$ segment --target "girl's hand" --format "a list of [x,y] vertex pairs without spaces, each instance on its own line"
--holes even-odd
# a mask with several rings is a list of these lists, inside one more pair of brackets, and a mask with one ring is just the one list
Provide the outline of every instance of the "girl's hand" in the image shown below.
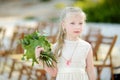
[[57,68],[55,67],[49,67],[45,66],[44,68],[47,73],[51,75],[51,77],[56,77],[57,75]]
[[[44,65],[44,68],[47,73],[51,75],[51,77],[56,77],[57,73],[57,64],[55,63],[54,62],[55,66],[56,67],[47,67],[47,65]],[[37,59],[40,55],[40,52],[44,51],[44,48],[39,46],[38,45],[35,49],[35,56]]]
[[44,51],[44,48],[39,46],[38,45],[35,49],[35,57],[38,58],[39,57],[41,52]]

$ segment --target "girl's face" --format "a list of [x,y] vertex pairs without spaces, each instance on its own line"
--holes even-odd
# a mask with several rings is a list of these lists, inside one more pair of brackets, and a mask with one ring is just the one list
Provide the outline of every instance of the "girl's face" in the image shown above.
[[67,30],[66,31],[66,38],[70,38],[68,39],[73,38],[74,39],[78,37],[82,31],[83,26],[84,22],[85,21],[83,16],[81,15],[79,14],[81,13],[68,13],[65,18],[62,25],[63,29]]

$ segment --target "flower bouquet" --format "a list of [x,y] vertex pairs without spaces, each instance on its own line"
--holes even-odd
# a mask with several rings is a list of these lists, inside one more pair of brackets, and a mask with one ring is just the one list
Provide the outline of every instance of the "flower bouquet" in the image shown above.
[[44,48],[44,51],[41,52],[39,58],[38,56],[39,60],[41,60],[43,62],[43,66],[45,64],[49,67],[54,67],[53,61],[54,62],[56,62],[56,59],[54,55],[51,50],[51,45],[48,41],[46,37],[46,36],[43,35],[36,31],[37,32],[35,32],[31,34],[25,35],[23,39],[20,40],[20,41],[22,45],[22,47],[25,51],[23,55],[22,60],[27,60],[31,59],[32,61],[32,67],[36,61],[37,64],[38,62],[35,56],[35,50],[36,46],[40,46]]

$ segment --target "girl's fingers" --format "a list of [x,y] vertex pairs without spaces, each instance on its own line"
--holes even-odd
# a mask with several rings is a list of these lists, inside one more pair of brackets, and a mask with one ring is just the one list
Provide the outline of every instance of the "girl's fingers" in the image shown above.
[[41,48],[41,51],[44,51],[44,48]]
[[43,49],[45,48],[43,48],[39,46],[38,45],[35,49],[35,54],[36,58],[40,56],[40,52],[45,50]]
[[40,46],[36,46],[36,50],[38,48],[42,48]]
[[44,51],[44,48],[39,46],[38,46],[34,49],[40,51],[42,51],[40,50]]

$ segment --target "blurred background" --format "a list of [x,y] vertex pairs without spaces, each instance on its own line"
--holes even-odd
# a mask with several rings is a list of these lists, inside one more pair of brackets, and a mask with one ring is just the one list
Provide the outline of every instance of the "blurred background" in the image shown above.
[[[59,18],[61,10],[65,7],[70,6],[76,6],[82,8],[85,13],[86,13],[87,17],[86,23],[82,34],[80,35],[82,39],[86,40],[87,41],[93,46],[95,71],[97,80],[120,80],[120,33],[119,35],[120,29],[120,4],[119,0],[0,0],[0,80],[49,80],[45,77],[47,76],[45,72],[42,68],[42,66],[36,64],[34,67],[31,67],[31,63],[22,61],[21,60],[22,54],[23,56],[24,51],[18,41],[24,37],[24,35],[32,33],[36,31],[37,30],[41,32],[45,33],[48,39],[51,43],[55,43],[59,25]],[[105,41],[107,42],[107,46],[103,44],[103,39],[107,39]],[[111,39],[111,43],[108,39]],[[100,63],[102,62],[103,64]]]

